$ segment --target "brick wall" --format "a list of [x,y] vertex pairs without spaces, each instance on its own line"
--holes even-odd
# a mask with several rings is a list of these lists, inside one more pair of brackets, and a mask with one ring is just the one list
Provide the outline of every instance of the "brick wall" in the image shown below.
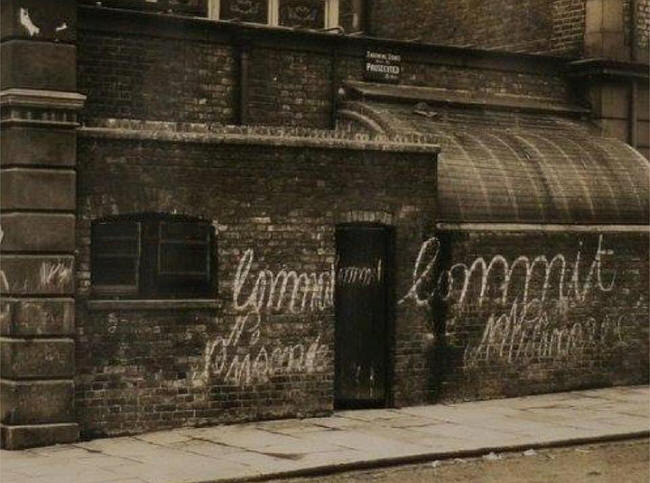
[[78,52],[78,69],[79,89],[88,99],[82,121],[102,117],[230,124],[234,121],[234,59],[231,46],[206,42],[140,35],[123,35],[81,29],[79,33]]
[[[402,291],[409,281],[407,246],[417,247],[434,212],[435,180],[432,155],[370,150],[276,147],[250,141],[246,144],[148,141],[93,138],[85,134],[79,145],[79,186],[76,398],[78,419],[85,436],[124,434],[165,427],[278,417],[322,414],[333,409],[333,308],[324,294],[322,307],[290,311],[288,297],[277,310],[254,311],[246,304],[260,271],[276,274],[283,270],[307,275],[329,274],[335,257],[334,231],[337,223],[350,220],[350,213],[361,212],[356,219],[382,220],[396,226],[397,282]],[[211,307],[158,305],[158,309],[124,305],[94,306],[89,285],[91,221],[107,215],[147,211],[185,214],[211,221],[217,230],[218,287]],[[417,338],[412,321],[398,315],[394,356],[398,362],[394,381],[396,401],[424,397],[427,370],[422,334]],[[238,298],[234,296],[236,278],[241,288]],[[410,395],[411,384],[418,390]]]
[[250,59],[250,83],[248,116],[250,124],[260,124],[302,126],[325,128],[329,127],[330,123],[332,104],[331,78],[332,60],[330,55],[293,50],[267,49],[269,48],[251,48]]
[[585,0],[555,0],[552,4],[552,31],[548,53],[556,55],[562,55],[570,57],[578,57],[582,55],[585,29]]
[[431,357],[439,368],[432,376],[432,387],[439,400],[455,400],[512,396],[605,385],[645,383],[648,379],[648,235],[636,233],[532,232],[441,232],[423,243],[412,290],[408,291],[400,303],[416,310],[433,311],[432,332],[437,335],[431,346]]
[[542,71],[536,73],[526,72],[510,72],[493,69],[466,68],[458,66],[412,62],[406,61],[403,66],[402,83],[409,85],[435,87],[450,89],[466,90],[473,93],[480,92],[487,94],[511,94],[515,95],[547,98],[551,101],[566,102],[569,98],[568,84],[556,74]]
[[[173,18],[147,18],[148,31],[140,33],[119,23],[134,20],[121,12],[121,17],[102,19],[83,17],[79,32],[78,63],[79,90],[89,96],[82,120],[91,126],[103,118],[131,119],[204,124],[232,124],[237,120],[239,71],[234,39],[228,36],[225,26],[199,23],[175,23]],[[335,93],[342,80],[363,80],[366,44],[352,39],[345,41],[333,36],[322,35],[317,38],[295,38],[290,42],[282,41],[279,33],[251,31],[246,34],[249,47],[248,76],[248,123],[323,128],[330,128]],[[426,56],[419,50],[402,47],[403,69],[402,84],[459,89],[481,92],[547,97],[562,101],[568,98],[568,87],[557,68],[530,60],[500,58],[492,60],[472,53],[431,51]],[[112,19],[117,27],[113,33],[107,31]],[[211,35],[194,30],[208,28]]]
[[422,41],[448,45],[469,46],[480,48],[492,48],[514,52],[549,53],[573,57],[581,54],[584,26],[584,0],[527,0],[523,1],[507,0],[484,2],[473,0],[411,0],[398,3],[387,1],[375,2],[371,15],[373,34],[382,37],[408,39],[418,39]]
[[[243,132],[230,137],[214,125],[235,121],[238,75],[232,39],[222,38],[221,26],[210,25],[197,36],[196,23],[166,18],[164,30],[155,28],[159,20],[148,18],[155,33],[141,34],[120,26],[114,33],[82,24],[79,47],[79,85],[88,98],[84,119],[90,125],[111,125],[113,129],[83,129],[78,146],[76,390],[77,416],[84,435],[114,435],[177,426],[326,413],[333,408],[333,312],[331,304],[316,310],[250,313],[234,300],[236,274],[248,270],[242,300],[250,293],[259,272],[276,274],[284,270],[308,276],[329,273],[335,257],[334,226],[351,218],[383,221],[396,227],[396,293],[402,301],[396,308],[395,341],[392,348],[393,398],[396,405],[424,403],[432,400],[504,396],[647,380],[648,335],[642,317],[648,310],[648,235],[604,233],[440,233],[437,239],[427,239],[435,212],[435,176],[431,156],[338,145],[324,132],[297,148],[288,141],[299,131],[269,130],[285,139],[269,145]],[[218,287],[212,300],[187,305],[170,303],[141,304],[94,300],[90,285],[90,222],[108,215],[145,212],[184,214],[210,221],[217,231]],[[329,128],[333,97],[332,80],[362,80],[365,44],[331,44],[323,37],[289,45],[273,33],[249,34],[249,122],[255,124]],[[567,85],[550,64],[521,58],[414,49],[404,52],[403,84],[540,97],[562,101],[569,98]],[[567,49],[578,36],[572,22],[580,8],[574,2],[562,4],[540,24],[550,32],[550,15],[566,16],[566,28],[554,28],[553,35],[566,40]],[[438,241],[443,245],[433,270],[452,270],[453,290],[444,300],[426,295],[434,292],[436,273],[414,263],[434,260]],[[525,264],[541,254],[556,261],[545,290],[539,264],[531,270],[524,302]],[[482,292],[479,264],[494,261]],[[476,267],[463,291],[462,273]],[[134,123],[108,122],[105,118],[131,119]],[[513,32],[512,42],[524,42],[521,32]],[[564,278],[555,268],[564,262]]]
[[626,21],[631,15],[631,10],[635,2],[636,3],[635,24],[630,27],[634,30],[633,34],[636,42],[636,48],[640,54],[638,60],[647,62],[648,60],[647,55],[649,43],[650,27],[650,0],[637,0],[634,2],[627,0],[625,5]]
[[648,48],[650,32],[650,2],[647,0],[638,0],[637,23],[636,27],[639,34],[638,39],[638,45],[646,49]]

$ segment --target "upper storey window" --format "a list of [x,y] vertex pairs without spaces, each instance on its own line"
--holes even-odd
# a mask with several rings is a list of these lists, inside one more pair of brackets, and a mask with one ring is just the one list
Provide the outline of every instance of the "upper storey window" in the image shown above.
[[205,17],[208,13],[208,4],[209,0],[82,0],[84,4],[99,5],[108,7],[161,12],[166,12],[184,15],[201,16]]
[[260,23],[276,26],[297,27],[315,29],[331,28],[338,26],[338,0],[210,0],[210,17],[216,19]]
[[339,26],[339,0],[81,0],[85,3],[109,7],[161,12],[184,15],[200,16],[223,20],[232,20],[277,26],[293,27],[315,29],[333,28]]

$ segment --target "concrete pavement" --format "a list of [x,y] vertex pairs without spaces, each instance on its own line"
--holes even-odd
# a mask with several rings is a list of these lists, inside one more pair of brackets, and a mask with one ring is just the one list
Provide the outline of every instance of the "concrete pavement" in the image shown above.
[[45,482],[49,483],[66,482],[84,483],[99,482],[141,483],[150,482],[247,481],[330,472],[342,470],[483,454],[502,451],[521,451],[532,448],[648,435],[650,427],[650,391],[647,385],[578,391],[508,399],[393,409],[341,411],[330,417],[259,422],[204,428],[188,428],[19,451],[0,451],[0,480],[4,483]]

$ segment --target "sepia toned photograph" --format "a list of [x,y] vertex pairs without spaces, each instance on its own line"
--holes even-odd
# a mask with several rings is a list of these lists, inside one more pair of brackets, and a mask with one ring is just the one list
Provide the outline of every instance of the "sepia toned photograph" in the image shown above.
[[648,483],[650,479],[650,0],[0,0],[0,483],[364,483],[482,482],[487,483]]

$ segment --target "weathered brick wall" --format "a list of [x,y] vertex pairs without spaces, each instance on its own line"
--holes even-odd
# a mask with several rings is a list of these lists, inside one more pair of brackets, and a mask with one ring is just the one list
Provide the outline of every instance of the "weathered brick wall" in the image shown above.
[[329,127],[332,107],[331,75],[332,63],[331,56],[317,53],[263,48],[251,48],[250,59],[250,77],[248,119],[250,124],[282,125],[325,128]]
[[413,310],[433,313],[431,327],[436,337],[431,344],[431,357],[438,369],[432,376],[432,387],[439,400],[455,400],[512,396],[604,385],[645,383],[648,379],[648,233],[538,232],[487,232],[440,232],[422,245],[418,264],[414,267],[413,285],[400,302]]
[[[650,30],[650,0],[624,0],[624,14],[625,24],[631,27],[625,32],[626,36],[626,45],[631,45],[634,41],[635,47],[640,55],[638,60],[647,62]],[[635,6],[637,11],[632,11]]]
[[[325,413],[333,408],[333,317],[331,284],[323,287],[319,304],[290,309],[290,289],[277,310],[254,309],[253,301],[263,290],[254,286],[261,273],[276,275],[282,271],[330,278],[335,255],[334,231],[337,223],[349,221],[350,212],[366,212],[360,218],[386,221],[396,227],[397,281],[401,291],[408,285],[410,273],[407,246],[417,247],[434,212],[435,182],[432,154],[413,154],[367,150],[278,147],[256,144],[164,142],[90,138],[86,136],[79,141],[77,337],[76,399],[78,420],[86,436],[140,432],[155,428]],[[218,289],[214,296],[216,308],[177,308],[167,305],[150,310],[128,308],[119,305],[102,309],[86,301],[93,298],[89,285],[91,221],[107,215],[147,211],[185,214],[211,220],[217,231]],[[394,354],[397,370],[394,378],[395,400],[424,397],[427,373],[424,337],[412,331],[424,327],[398,314]],[[418,391],[408,395],[412,384]]]
[[374,3],[371,15],[373,34],[382,37],[405,39],[413,39],[440,44],[492,48],[514,52],[547,53],[569,56],[578,56],[581,52],[584,27],[584,0],[501,0],[488,2],[473,0],[411,0],[400,3],[382,0]]
[[524,96],[541,97],[561,102],[567,101],[569,97],[568,85],[562,78],[555,74],[541,70],[537,73],[527,72],[509,72],[496,69],[471,69],[455,66],[440,64],[428,64],[413,62],[405,62],[403,66],[403,84],[465,90],[473,93],[480,92],[488,94],[510,94]]
[[88,100],[82,120],[93,118],[119,118],[230,124],[234,122],[235,66],[232,48],[227,45],[189,40],[91,31],[81,28],[79,32],[78,53],[78,67],[79,91],[86,95]]
[[583,53],[583,49],[585,26],[585,0],[554,0],[552,4],[552,33],[548,53],[556,55],[562,55],[572,57],[580,57]]
[[647,50],[648,49],[650,32],[650,0],[638,0],[636,28],[638,46]]
[[[228,38],[223,26],[210,26],[211,36],[191,30],[205,28],[204,24],[187,21],[177,24],[170,18],[147,18],[148,34],[137,33],[119,24],[113,33],[106,31],[108,25],[83,15],[79,32],[78,65],[79,90],[89,97],[81,120],[91,125],[103,118],[130,119],[207,124],[231,124],[237,121],[239,72],[235,40]],[[273,33],[249,32],[247,123],[322,128],[330,128],[335,94],[342,80],[362,80],[366,44],[352,40],[344,42],[332,36],[298,39],[292,44],[278,42]],[[403,62],[402,84],[551,98],[559,100],[568,99],[568,88],[559,71],[549,67],[548,63],[537,65],[519,60],[496,59],[492,61],[470,54],[433,52],[428,56],[406,49],[402,52]],[[121,22],[135,21],[122,12]]]

